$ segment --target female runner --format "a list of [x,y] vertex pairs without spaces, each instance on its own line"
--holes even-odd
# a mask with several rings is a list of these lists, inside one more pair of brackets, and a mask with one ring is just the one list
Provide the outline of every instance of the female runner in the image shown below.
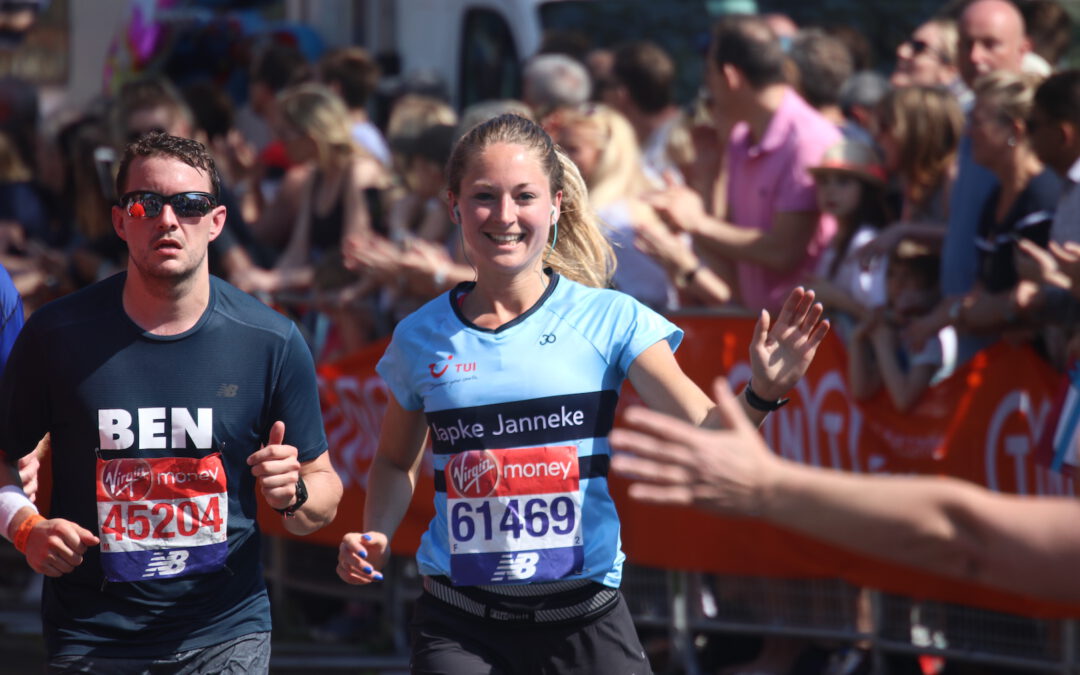
[[[608,440],[620,388],[627,376],[646,405],[700,425],[717,426],[715,404],[681,370],[673,356],[683,331],[629,296],[606,288],[614,267],[612,250],[588,209],[586,188],[576,167],[537,124],[516,115],[502,115],[472,128],[457,144],[448,163],[449,208],[477,277],[436,298],[401,322],[377,369],[391,391],[368,487],[362,532],[347,533],[340,546],[338,575],[352,585],[377,581],[390,553],[389,543],[412,498],[428,434],[434,451],[436,513],[416,555],[426,589],[417,603],[412,625],[413,673],[651,673],[619,588],[623,562],[618,518],[606,484],[610,453]],[[828,328],[811,293],[795,288],[772,328],[764,310],[755,328],[751,350],[752,380],[740,398],[749,417],[758,424],[804,373]]]

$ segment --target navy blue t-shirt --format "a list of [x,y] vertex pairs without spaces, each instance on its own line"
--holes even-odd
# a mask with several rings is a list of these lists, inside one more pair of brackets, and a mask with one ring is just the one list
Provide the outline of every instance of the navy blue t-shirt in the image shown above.
[[0,385],[0,447],[9,462],[28,453],[46,432],[51,432],[53,485],[50,515],[76,522],[102,538],[73,573],[45,580],[42,611],[49,654],[94,654],[102,656],[159,656],[218,643],[270,628],[269,606],[262,573],[256,511],[258,492],[246,458],[263,445],[275,420],[285,421],[285,443],[297,446],[301,462],[315,459],[327,448],[311,355],[293,323],[248,295],[212,276],[209,306],[195,326],[181,335],[164,337],[145,333],[123,312],[121,296],[125,277],[122,273],[45,306],[31,316],[18,339]]

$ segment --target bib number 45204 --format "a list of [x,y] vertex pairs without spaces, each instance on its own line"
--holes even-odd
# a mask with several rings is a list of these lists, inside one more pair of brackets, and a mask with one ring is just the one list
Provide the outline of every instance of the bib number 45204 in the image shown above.
[[214,497],[207,500],[204,509],[194,500],[153,503],[113,503],[102,524],[102,534],[110,535],[120,542],[126,537],[133,540],[141,540],[149,538],[166,540],[178,537],[193,537],[202,527],[218,533],[224,524],[220,512],[219,499]]

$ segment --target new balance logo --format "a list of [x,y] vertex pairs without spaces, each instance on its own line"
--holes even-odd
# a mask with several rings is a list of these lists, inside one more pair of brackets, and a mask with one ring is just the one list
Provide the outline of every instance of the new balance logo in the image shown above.
[[239,386],[235,384],[221,384],[217,391],[217,396],[232,398],[237,396]]
[[174,576],[180,574],[186,567],[186,561],[189,556],[189,551],[185,550],[177,550],[157,553],[152,556],[143,575],[143,578],[158,576]]
[[507,553],[502,555],[491,580],[492,582],[519,580],[526,580],[534,576],[537,570],[536,566],[539,560],[539,554],[535,552],[524,552],[522,553]]

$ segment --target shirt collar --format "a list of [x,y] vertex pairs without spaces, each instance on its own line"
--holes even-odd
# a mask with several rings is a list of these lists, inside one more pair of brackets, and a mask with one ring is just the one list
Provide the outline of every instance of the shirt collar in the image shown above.
[[[774,151],[783,146],[786,141],[793,119],[796,115],[801,100],[791,87],[786,87],[781,103],[770,119],[760,140],[749,148],[749,153],[753,156]],[[749,127],[746,131],[749,135]]]
[[1080,156],[1071,166],[1067,172],[1066,177],[1068,180],[1075,184],[1080,182]]

